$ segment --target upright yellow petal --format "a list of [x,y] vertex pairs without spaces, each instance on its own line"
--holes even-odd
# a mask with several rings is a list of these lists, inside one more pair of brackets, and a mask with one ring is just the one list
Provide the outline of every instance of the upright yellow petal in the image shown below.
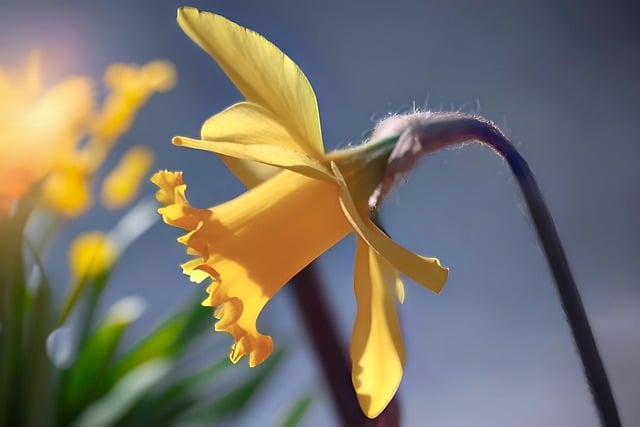
[[221,16],[188,7],[178,9],[177,23],[190,38],[214,58],[226,74],[248,101],[258,104],[270,111],[289,131],[294,138],[307,153],[318,157],[324,154],[316,96],[306,77],[296,64],[273,44],[257,33],[236,24]]
[[396,268],[413,280],[434,292],[440,292],[448,278],[448,269],[441,266],[438,259],[420,256],[397,244],[372,223],[369,218],[362,218],[355,205],[346,182],[337,166],[332,162],[332,169],[340,185],[340,203],[345,215],[353,227],[354,231],[370,246]]
[[396,308],[396,301],[394,289],[397,276],[396,270],[361,239],[357,238],[354,285],[357,302],[357,311],[350,348],[352,364],[352,379],[362,411],[370,418],[375,418],[384,410],[395,394],[402,378],[405,355],[400,326]]
[[193,281],[200,282],[208,275],[212,280],[208,290],[210,295],[205,305],[218,306],[215,312],[217,319],[216,330],[229,332],[235,340],[230,356],[234,363],[248,354],[250,367],[261,363],[272,351],[271,338],[257,331],[256,319],[266,303],[287,281],[308,264],[351,231],[338,203],[338,187],[332,182],[315,180],[286,170],[233,200],[208,210],[191,208],[184,196],[185,185],[180,174],[165,171],[155,175],[151,180],[160,187],[156,198],[166,206],[159,210],[166,222],[189,231],[178,240],[187,246],[188,253],[196,257],[183,265],[183,270]]

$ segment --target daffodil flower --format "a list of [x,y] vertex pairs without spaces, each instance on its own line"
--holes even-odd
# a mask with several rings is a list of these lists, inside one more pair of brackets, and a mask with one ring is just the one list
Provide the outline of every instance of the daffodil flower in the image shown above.
[[83,130],[83,125],[91,114],[93,98],[90,79],[80,77],[71,77],[44,91],[42,87],[40,56],[36,51],[30,56],[24,73],[18,77],[0,68],[0,215],[7,214],[12,203],[26,193],[35,182],[40,180],[53,170],[58,161],[71,153]]
[[160,171],[151,179],[160,188],[156,197],[163,206],[159,210],[165,222],[188,231],[179,239],[193,258],[182,265],[183,271],[196,283],[209,278],[208,297],[202,304],[215,307],[216,330],[230,333],[235,341],[229,354],[233,363],[248,354],[250,367],[261,363],[272,351],[272,338],[257,331],[257,316],[272,296],[299,271],[348,234],[356,234],[354,287],[358,306],[350,349],[353,367],[352,380],[364,413],[372,419],[383,410],[395,394],[401,380],[405,356],[396,306],[404,294],[399,272],[435,292],[440,292],[449,274],[437,259],[420,256],[398,245],[376,226],[369,217],[368,197],[381,179],[393,141],[372,141],[357,147],[326,153],[323,145],[316,97],[306,77],[293,61],[263,37],[220,16],[190,8],[178,10],[178,23],[188,36],[214,58],[246,99],[213,116],[203,124],[200,140],[176,136],[173,144],[217,153],[249,190],[231,201],[208,209],[198,209],[189,204],[181,172]]
[[[131,126],[138,112],[152,94],[170,90],[177,80],[173,64],[158,59],[141,66],[116,63],[110,66],[105,74],[105,84],[111,89],[100,112],[94,111],[93,81],[85,77],[68,77],[49,89],[43,89],[42,69],[39,52],[30,55],[24,71],[17,76],[0,67],[0,217],[8,215],[14,203],[28,192],[35,183],[41,181],[39,200],[45,207],[68,217],[79,216],[92,204],[91,181],[116,142]],[[150,166],[150,153],[142,154],[137,150],[136,155],[128,157],[116,174],[110,176],[102,198],[109,207],[122,207],[136,195],[141,180]]]

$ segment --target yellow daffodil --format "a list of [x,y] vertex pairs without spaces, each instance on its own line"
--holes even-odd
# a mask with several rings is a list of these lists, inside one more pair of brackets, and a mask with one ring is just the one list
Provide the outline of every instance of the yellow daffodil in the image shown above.
[[94,133],[102,144],[109,146],[121,136],[131,125],[137,113],[151,95],[156,92],[165,92],[169,90],[175,85],[176,75],[173,65],[166,61],[157,60],[148,63],[141,67],[133,65],[120,63],[113,64],[107,69],[104,79],[105,85],[112,90],[105,101],[103,109],[94,126]]
[[235,340],[229,356],[233,362],[248,354],[250,367],[260,363],[272,352],[272,339],[256,330],[257,317],[270,298],[299,271],[348,234],[356,234],[354,287],[358,306],[350,349],[353,366],[352,379],[361,406],[366,415],[373,418],[383,410],[395,394],[401,380],[405,356],[396,308],[397,299],[404,294],[399,272],[435,292],[440,292],[449,272],[436,259],[420,256],[395,243],[369,219],[368,197],[381,179],[392,144],[387,141],[372,141],[358,147],[326,153],[323,145],[316,97],[306,77],[293,61],[263,37],[220,16],[190,8],[178,10],[178,23],[186,34],[214,58],[246,99],[207,120],[202,127],[200,140],[176,136],[174,144],[217,153],[249,190],[235,199],[208,209],[194,208],[189,204],[181,172],[160,171],[151,179],[160,188],[156,197],[163,206],[159,210],[165,222],[188,231],[179,239],[193,258],[182,265],[183,271],[195,282],[211,279],[204,305],[215,306],[216,330],[230,333]]
[[[72,217],[83,213],[92,203],[91,181],[109,153],[114,144],[131,125],[137,113],[151,95],[156,92],[165,92],[173,87],[176,77],[173,65],[166,61],[152,61],[142,66],[114,63],[105,74],[105,84],[111,90],[100,113],[94,111],[93,82],[85,77],[70,77],[47,90],[43,90],[40,55],[36,52],[30,56],[25,71],[15,76],[0,67],[0,217],[8,214],[14,202],[24,195],[34,183],[42,180],[39,199],[44,206],[63,215]],[[150,153],[138,151],[121,162],[122,167],[105,182],[104,201],[111,207],[124,205],[136,194],[142,177],[150,166]]]
[[[141,66],[118,63],[111,65],[105,73],[105,84],[110,91],[100,112],[93,112],[85,121],[82,136],[88,140],[78,148],[78,137],[70,141],[70,148],[63,157],[59,155],[52,171],[42,185],[41,201],[48,208],[68,217],[75,217],[86,211],[93,201],[91,182],[116,142],[131,126],[139,110],[153,93],[166,91],[172,88],[176,79],[174,67],[170,62],[157,60]],[[138,147],[133,149],[122,159],[119,166],[108,176],[103,184],[102,201],[109,208],[113,209],[124,206],[137,194],[142,179],[150,167],[152,153],[147,149]]]
[[13,202],[27,192],[33,183],[41,179],[54,168],[58,160],[72,152],[92,109],[92,92],[90,80],[82,77],[69,77],[46,91],[42,90],[41,73],[39,55],[36,53],[31,56],[26,69],[21,78],[15,78],[0,68],[0,215],[5,214]]

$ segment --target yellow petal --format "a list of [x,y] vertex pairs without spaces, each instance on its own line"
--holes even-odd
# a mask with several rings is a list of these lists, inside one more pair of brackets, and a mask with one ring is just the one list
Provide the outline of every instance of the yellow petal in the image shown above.
[[176,137],[172,140],[175,145],[214,152],[215,153],[236,158],[254,161],[291,170],[310,177],[323,180],[333,180],[333,175],[320,162],[304,153],[287,147],[268,144],[252,144],[248,145],[234,142],[219,142],[193,139],[184,137]]
[[[310,158],[315,158],[316,153],[309,149],[308,145],[299,143],[289,132],[268,110],[256,104],[248,102],[242,102],[232,106],[208,119],[201,128],[201,138],[208,141],[221,142],[234,142],[244,144],[265,144],[285,147],[308,154]],[[248,187],[252,187],[278,173],[280,169],[270,166],[242,160],[236,160],[227,156],[220,156],[233,173]]]
[[155,60],[144,65],[140,70],[141,79],[151,91],[160,92],[167,92],[175,86],[177,78],[175,68],[171,62],[164,60]]
[[193,230],[199,225],[197,224],[209,217],[209,213],[200,209],[195,209],[190,206],[186,198],[186,185],[183,181],[182,172],[175,172],[164,170],[158,172],[152,176],[151,181],[160,188],[155,194],[156,199],[163,207],[157,211],[163,216],[164,223],[187,230]]
[[141,87],[139,91],[132,91],[124,93],[113,91],[108,95],[104,103],[103,109],[97,117],[93,129],[93,134],[98,137],[100,142],[108,146],[112,145],[131,127],[138,112],[146,100],[148,96],[146,89]]
[[139,111],[153,93],[159,91],[163,92],[172,88],[175,83],[176,77],[173,65],[167,61],[153,61],[141,67],[136,65],[117,63],[110,65],[105,74],[104,79],[105,85],[109,87],[111,91],[106,98],[101,112],[95,122],[93,132],[102,144],[110,146],[131,127]]
[[140,81],[139,76],[139,70],[137,66],[131,64],[119,63],[111,63],[105,71],[104,76],[104,85],[117,92],[126,92],[137,89],[139,86]]
[[332,162],[331,166],[340,186],[340,203],[345,215],[358,235],[370,246],[396,268],[414,281],[437,293],[441,291],[448,277],[448,269],[441,266],[438,259],[425,257],[416,254],[397,244],[385,234],[367,218],[361,218],[355,205],[346,182],[337,166]]
[[320,155],[324,153],[316,97],[306,77],[294,62],[269,41],[253,31],[240,26],[221,16],[188,7],[178,9],[177,23],[189,37],[215,59],[226,74],[248,101],[258,104],[270,111],[278,121],[284,125],[299,143],[308,146],[304,151]]
[[129,203],[137,195],[143,179],[148,172],[153,160],[153,153],[149,148],[139,145],[133,147],[123,155],[119,163],[107,176],[103,182],[102,189],[101,198],[103,205],[109,209],[117,209],[122,207]]
[[51,173],[44,181],[41,191],[41,197],[42,201],[46,207],[67,217],[77,217],[88,209],[92,202],[92,195],[88,177],[79,170],[73,167],[70,167]]
[[[47,173],[57,157],[67,156],[75,146],[77,140],[84,130],[92,110],[92,82],[85,78],[75,77],[66,79],[47,91],[39,98],[21,110],[7,111],[5,113],[19,113],[9,122],[4,122],[5,117],[0,118],[0,128],[2,132],[0,139],[3,155],[0,159],[0,163],[15,163],[27,159],[32,168],[41,168],[40,177]],[[4,115],[5,111],[0,111]]]
[[262,163],[230,157],[229,156],[219,155],[221,159],[233,174],[248,188],[252,188],[268,179],[272,177],[277,173],[281,171],[281,168],[276,167]]
[[113,264],[117,258],[118,250],[114,244],[104,233],[98,232],[89,232],[81,235],[75,239],[71,245],[69,253],[69,259],[70,269],[75,278],[93,277],[109,269]]
[[213,116],[204,123],[201,130],[202,139],[210,141],[218,141],[235,142],[243,144],[265,144],[285,147],[308,154],[311,158],[317,154],[303,143],[296,139],[280,121],[269,111],[257,104],[249,102],[240,102]]
[[157,172],[151,177],[150,181],[160,188],[156,193],[156,199],[162,206],[166,206],[174,204],[186,204],[186,199],[183,195],[187,185],[183,183],[182,172],[176,172],[163,170],[158,172]]
[[40,74],[37,55],[33,55],[28,69],[22,79],[12,78],[7,74],[0,73],[0,199],[5,206],[24,194],[33,183],[40,180],[53,169],[58,159],[70,155],[84,130],[92,109],[92,84],[90,80],[78,77],[68,78],[46,91],[40,94]]
[[185,185],[180,174],[165,171],[154,175],[152,180],[159,185],[158,200],[168,204],[159,210],[166,222],[184,229],[188,232],[178,240],[196,257],[183,265],[183,271],[195,282],[203,280],[202,271],[213,279],[208,289],[210,295],[204,305],[218,306],[215,312],[217,319],[216,330],[229,332],[235,340],[230,356],[234,363],[248,354],[250,367],[261,363],[272,351],[271,338],[260,333],[256,325],[257,318],[266,303],[290,278],[352,230],[338,203],[338,188],[333,182],[321,181],[288,171],[284,171],[231,201],[210,209],[198,209],[190,207],[184,196]]
[[357,302],[357,311],[350,348],[352,364],[352,379],[361,408],[369,418],[375,418],[383,411],[395,394],[402,378],[405,355],[400,326],[396,308],[396,300],[394,294],[394,288],[397,278],[396,270],[361,239],[357,238],[354,285]]

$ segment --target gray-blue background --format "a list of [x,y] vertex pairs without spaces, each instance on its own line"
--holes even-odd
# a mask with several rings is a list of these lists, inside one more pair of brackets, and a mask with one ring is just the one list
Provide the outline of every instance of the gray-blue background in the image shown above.
[[[630,2],[525,1],[295,1],[191,1],[194,6],[220,13],[265,35],[300,64],[317,93],[327,149],[362,139],[377,120],[390,112],[407,112],[414,107],[477,112],[496,122],[515,141],[539,178],[575,273],[626,426],[640,425],[638,402],[640,346],[639,174],[636,165],[640,150],[635,126],[640,92],[639,9]],[[445,151],[426,159],[384,203],[383,221],[392,236],[416,252],[439,257],[451,270],[450,281],[438,297],[407,281],[407,300],[401,309],[408,359],[400,394],[405,426],[597,426],[597,421],[576,354],[542,254],[512,178],[500,160],[488,150],[471,146]],[[192,202],[204,207],[225,201],[243,190],[212,154],[173,147],[169,142],[172,135],[196,136],[204,119],[241,98],[212,60],[184,35],[175,22],[175,9],[183,3],[165,0],[142,1],[1,0],[0,5],[0,60],[17,66],[31,48],[41,47],[51,74],[86,73],[98,78],[111,61],[141,62],[161,57],[175,62],[180,80],[173,92],[153,98],[117,151],[143,141],[157,152],[156,168],[185,169]],[[132,293],[148,299],[147,324],[168,313],[197,289],[180,272],[177,265],[185,259],[183,248],[174,241],[178,230],[159,225],[133,245],[118,267],[108,296],[111,301]],[[241,421],[241,425],[271,424],[284,406],[305,390],[322,384],[288,293],[282,292],[266,307],[260,327],[277,342],[295,349],[288,364]],[[352,286],[353,241],[348,238],[320,260],[335,313],[348,340],[355,309]],[[60,247],[75,233],[97,227],[108,229],[118,218],[97,208],[68,227]],[[326,394],[314,404],[307,426],[335,422]],[[211,336],[216,344],[207,357],[216,358],[227,352],[230,339]],[[153,187],[146,183],[143,193],[152,195]]]

